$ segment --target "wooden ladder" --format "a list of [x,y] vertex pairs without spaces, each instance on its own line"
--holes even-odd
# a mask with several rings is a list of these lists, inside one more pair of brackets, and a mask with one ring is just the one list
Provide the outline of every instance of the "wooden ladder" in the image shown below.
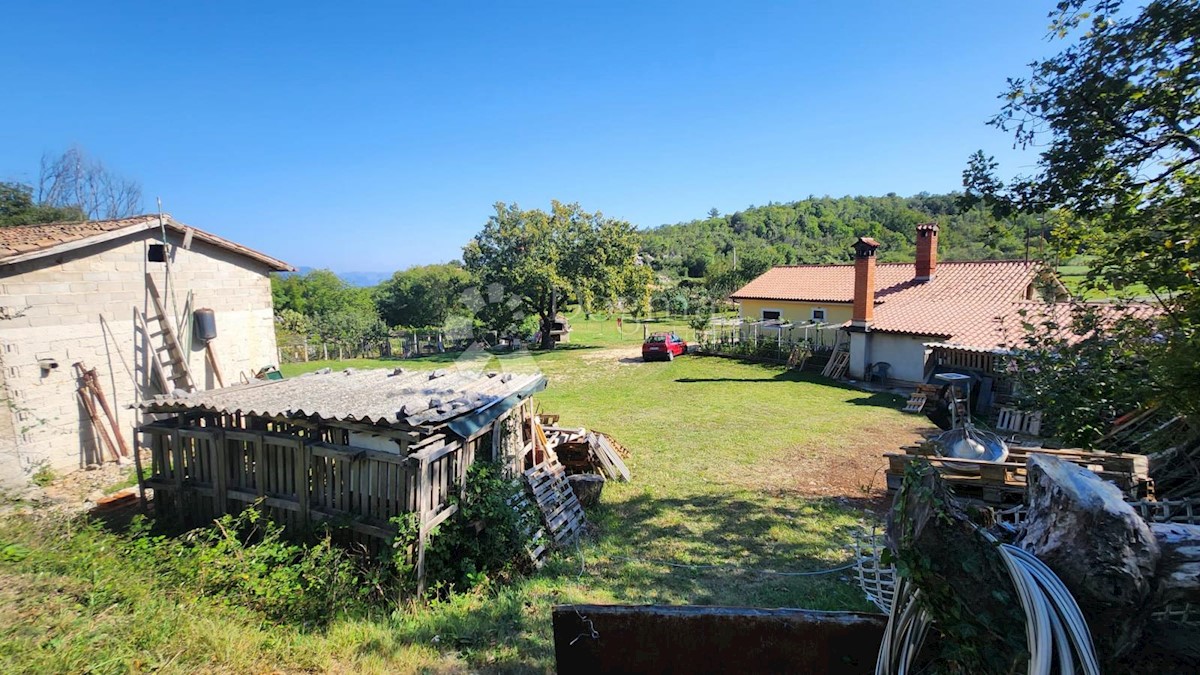
[[[178,389],[190,392],[195,391],[195,386],[187,364],[187,360],[165,308],[153,277],[147,273],[146,284],[153,306],[154,316],[147,316],[145,312],[138,312],[149,343],[147,358],[151,362],[165,394],[169,394]],[[152,322],[156,322],[158,327],[157,331],[151,329]],[[161,344],[156,344],[155,338],[161,336]]]

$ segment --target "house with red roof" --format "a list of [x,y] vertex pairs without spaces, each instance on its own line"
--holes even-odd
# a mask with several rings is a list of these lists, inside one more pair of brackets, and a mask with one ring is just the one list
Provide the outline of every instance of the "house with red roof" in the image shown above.
[[837,342],[849,348],[848,377],[864,379],[876,364],[886,363],[889,380],[904,383],[924,383],[929,372],[929,357],[934,346],[970,351],[992,351],[1013,340],[1007,333],[1019,320],[1018,309],[1050,304],[1067,298],[1067,291],[1041,263],[1021,260],[938,262],[938,224],[928,223],[917,226],[917,255],[915,263],[876,263],[876,253],[881,244],[870,237],[859,238],[853,246],[853,264],[781,266],[771,269],[732,294],[744,320],[792,323],[823,323],[843,333]]

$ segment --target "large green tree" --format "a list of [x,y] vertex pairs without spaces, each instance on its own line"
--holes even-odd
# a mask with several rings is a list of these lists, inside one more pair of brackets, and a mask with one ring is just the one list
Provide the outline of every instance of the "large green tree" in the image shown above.
[[639,236],[629,223],[586,212],[577,204],[564,204],[554,200],[548,212],[539,209],[523,210],[514,204],[498,203],[484,228],[464,249],[464,260],[476,283],[486,290],[489,297],[502,303],[507,298],[516,299],[514,311],[537,316],[541,327],[541,347],[549,349],[555,346],[550,333],[555,315],[572,295],[588,312],[599,305],[611,305],[623,300],[642,302],[651,277],[650,269],[638,263]]
[[461,296],[470,281],[470,276],[459,263],[447,263],[412,267],[398,272],[377,287],[375,298],[381,317],[389,326],[418,327],[442,326],[453,309],[462,304]]
[[1032,64],[1029,76],[1009,80],[1002,110],[991,123],[1014,134],[1018,146],[1040,149],[1036,172],[1005,184],[996,177],[996,164],[979,152],[963,174],[967,192],[1003,211],[1043,212],[1059,208],[1071,214],[1053,234],[1059,246],[1083,249],[1098,256],[1092,270],[1092,283],[1116,288],[1142,283],[1161,299],[1169,317],[1158,340],[1144,343],[1146,352],[1161,351],[1151,365],[1152,376],[1163,385],[1163,394],[1185,409],[1200,412],[1200,295],[1196,294],[1200,264],[1200,5],[1193,0],[1154,0],[1137,9],[1125,6],[1121,0],[1062,0],[1051,14],[1051,35],[1070,43],[1058,55]]

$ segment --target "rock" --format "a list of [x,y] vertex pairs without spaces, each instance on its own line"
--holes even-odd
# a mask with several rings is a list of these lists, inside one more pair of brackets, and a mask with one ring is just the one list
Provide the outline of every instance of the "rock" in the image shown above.
[[1160,557],[1160,547],[1150,527],[1124,499],[1119,489],[1087,469],[1052,456],[1033,454],[1027,462],[1028,517],[1016,543],[1042,560],[1059,576],[1075,598],[1088,621],[1102,662],[1108,662],[1137,646],[1149,614],[1156,570]]
[[583,507],[590,507],[599,503],[605,480],[603,476],[596,474],[578,474],[568,476],[569,484]]
[[102,467],[98,464],[94,463],[88,463],[85,467],[85,471],[94,471],[99,469]]
[[87,495],[86,499],[87,501],[95,503],[99,501],[105,497],[104,492],[100,490],[93,490]]

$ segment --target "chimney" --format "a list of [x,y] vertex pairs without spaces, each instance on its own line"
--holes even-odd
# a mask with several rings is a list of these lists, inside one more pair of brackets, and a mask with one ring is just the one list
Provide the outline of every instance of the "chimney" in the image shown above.
[[880,244],[871,237],[860,237],[853,246],[854,254],[854,285],[853,310],[851,324],[852,329],[858,329],[863,330],[868,328],[873,319],[873,314],[875,291],[875,259],[876,251]]
[[930,281],[935,276],[937,264],[938,240],[939,225],[935,222],[921,224],[917,226],[916,257],[916,270],[915,281]]

